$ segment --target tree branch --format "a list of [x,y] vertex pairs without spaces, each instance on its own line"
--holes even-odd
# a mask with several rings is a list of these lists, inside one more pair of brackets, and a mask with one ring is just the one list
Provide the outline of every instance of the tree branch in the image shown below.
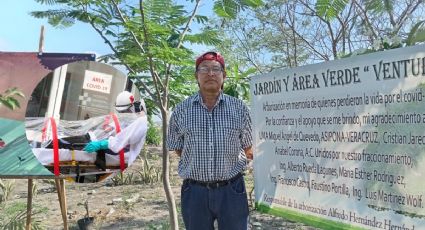
[[[117,58],[121,60],[120,54],[118,52],[113,46],[112,44],[106,36],[102,33],[100,29],[98,29],[92,21],[93,20],[90,20],[90,24],[108,45],[110,47],[117,57]],[[130,73],[131,74],[136,74],[136,73],[126,62],[122,61],[121,62],[121,64],[125,66]],[[144,82],[140,81],[140,82],[144,88],[152,98],[154,95],[147,86]]]
[[[295,25],[290,23],[286,20],[287,23],[290,28],[293,32],[299,39],[303,41],[307,47],[308,48],[319,57],[323,59],[321,60],[329,60],[328,56],[323,54],[316,49],[312,43],[311,45],[311,41],[308,41],[303,35],[299,33],[295,27]],[[313,15],[308,15],[311,16],[315,16]],[[303,13],[300,14],[303,15]]]
[[317,11],[316,11],[307,3],[303,1],[300,1],[304,6],[312,12],[312,16],[314,16],[318,18],[327,26],[329,35],[331,40],[332,52],[334,59],[337,59],[337,41],[335,38],[334,32],[331,24],[329,21],[317,14]]
[[388,13],[391,25],[395,28],[396,27],[396,23],[395,21],[393,12],[391,8],[387,7],[387,6],[386,2],[388,1],[384,1],[383,3],[386,11]]
[[[113,45],[111,41],[103,34],[102,30],[98,28],[94,22],[94,18],[92,18],[88,12],[88,9],[83,5],[79,5],[82,7],[82,11],[86,13],[88,17],[89,21],[89,23],[92,27],[101,37],[104,41],[110,48],[118,59],[120,60],[121,64],[125,66],[129,72],[129,74],[136,74],[136,71],[131,68],[127,62],[122,61],[122,58],[119,52]],[[141,83],[144,88],[152,98],[154,95],[150,90],[145,83],[141,82]]]
[[360,12],[362,14],[359,14],[364,16],[363,19],[366,23],[366,24],[369,28],[369,30],[372,34],[373,35],[372,39],[374,39],[378,38],[378,36],[375,32],[375,30],[372,25],[367,14],[366,10],[363,9],[361,5],[356,1],[358,0],[353,0],[353,2],[356,6],[356,7]]
[[118,5],[115,1],[116,0],[110,0],[114,6],[115,9],[118,14],[119,17],[122,22],[126,27],[127,30],[131,35],[134,41],[142,52],[142,53],[146,53],[143,47],[143,46],[138,39],[134,33],[131,29],[128,29],[127,25],[127,21],[121,11]]
[[160,109],[165,110],[163,98],[161,98],[159,86],[158,84],[162,83],[159,77],[154,68],[153,58],[151,52],[150,54],[149,45],[148,34],[145,22],[145,17],[144,13],[143,0],[139,0],[139,6],[141,17],[141,23],[145,40],[146,47],[147,47],[145,52],[148,56],[149,68],[154,84],[156,91],[156,95],[158,99],[158,105],[162,107]]
[[[296,34],[293,29],[292,31],[292,41],[294,49],[293,55],[294,59],[294,63],[295,67],[298,66],[298,59],[297,61],[298,54]],[[296,19],[294,9],[292,6],[290,10],[289,7],[289,3],[287,7],[287,12],[289,16],[289,20],[291,23],[291,25],[294,25],[295,28],[295,21],[296,23],[295,17]],[[283,31],[283,28],[282,29]]]
[[[194,8],[186,24],[184,29],[181,33],[179,37],[179,41],[177,47],[176,47],[177,49],[181,47],[183,43],[184,39],[185,36],[189,29],[194,17],[195,17],[198,9],[199,8],[200,0],[196,0]],[[170,64],[168,64],[166,69],[166,73],[165,82],[164,84],[166,89],[168,89],[170,74],[169,75],[172,65]],[[164,96],[166,96],[165,94]]]
[[[246,57],[251,64],[261,73],[262,73],[261,69],[260,68],[255,62],[252,58],[251,55],[251,51],[249,50],[249,46],[247,46],[245,41],[241,38],[240,37],[236,32],[236,30],[232,30],[233,33],[240,42],[244,50],[245,51],[242,51],[246,53]],[[243,35],[245,34],[243,33],[242,33]]]
[[[133,40],[137,45],[141,51],[142,53],[146,53],[146,52],[143,46],[133,31],[127,27],[127,21],[118,5],[115,1],[116,0],[110,0],[112,3],[120,19],[125,26],[127,31],[131,34]],[[162,82],[159,79],[158,81],[162,88],[163,88]],[[154,75],[158,76],[156,73]],[[147,39],[146,35],[145,38],[146,39]],[[148,90],[147,87],[146,90]]]
[[401,27],[403,24],[409,17],[419,6],[424,1],[418,0],[415,4],[413,3],[407,5],[405,10],[402,13],[399,18],[397,23],[396,24],[394,33],[397,34],[401,28]]

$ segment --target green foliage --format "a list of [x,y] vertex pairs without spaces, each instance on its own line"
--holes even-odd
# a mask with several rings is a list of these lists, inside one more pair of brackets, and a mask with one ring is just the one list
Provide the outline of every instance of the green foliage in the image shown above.
[[226,71],[227,75],[226,81],[224,85],[224,93],[235,97],[245,101],[247,103],[250,99],[250,95],[249,76],[256,72],[256,68],[251,68],[246,71],[243,71],[243,72],[239,70],[239,65],[236,64],[230,68]]
[[[35,11],[30,14],[37,18],[47,18],[50,24],[56,27],[67,27],[78,21],[88,23],[98,32],[101,37],[112,49],[113,53],[102,56],[100,60],[107,61],[113,60],[111,64],[121,64],[127,67],[129,74],[145,97],[145,101],[151,100],[157,106],[152,106],[152,112],[159,114],[158,108],[162,105],[162,94],[166,93],[178,97],[169,97],[172,105],[177,103],[191,92],[192,84],[178,84],[178,82],[189,82],[193,77],[193,73],[185,70],[193,65],[193,52],[182,45],[185,44],[203,44],[212,45],[219,42],[218,33],[213,30],[194,32],[187,27],[192,19],[189,11],[185,11],[185,6],[176,4],[171,0],[153,0],[143,1],[141,5],[133,1],[110,1],[106,2],[94,0],[79,1],[75,0],[67,1],[58,0],[49,2],[38,0],[42,4],[51,4],[56,3],[57,8],[45,11]],[[195,21],[203,24],[208,22],[208,17],[196,14]]]
[[325,18],[325,19],[330,20],[334,18],[345,8],[349,1],[347,0],[317,0],[315,7],[318,15]]
[[[136,85],[145,97],[145,101],[155,104],[150,111],[156,114],[160,114],[160,110],[167,110],[171,108],[196,90],[196,83],[194,79],[193,61],[194,53],[185,46],[189,44],[218,45],[222,40],[217,29],[207,26],[202,29],[192,30],[191,22],[197,22],[201,28],[209,23],[209,17],[201,15],[190,9],[197,10],[200,1],[187,1],[185,7],[171,0],[149,0],[140,2],[127,0],[116,1],[80,0],[34,0],[42,4],[51,5],[57,8],[44,11],[34,11],[29,14],[37,18],[46,18],[50,24],[56,27],[68,27],[79,21],[90,24],[100,36],[111,48],[113,53],[102,56],[100,60],[126,66],[129,72],[129,78],[133,79]],[[227,15],[234,17],[238,12],[253,7],[259,7],[264,3],[260,0],[217,0],[214,4],[224,10]],[[167,99],[167,103],[162,102]]]
[[215,1],[214,4],[214,12],[221,17],[226,18],[234,18],[235,15],[241,10],[241,6],[236,3],[238,2],[234,1],[227,1],[224,0],[220,1]]
[[142,152],[143,167],[142,168],[140,171],[138,171],[140,178],[141,183],[146,184],[152,184],[158,182],[160,182],[162,178],[162,176],[161,172],[150,163],[148,157],[149,159],[148,154],[146,149],[145,148]]
[[195,43],[212,46],[218,45],[218,44],[223,40],[219,39],[219,31],[212,29],[211,30],[203,31],[198,34],[195,36],[191,35],[187,35],[186,38],[187,41],[191,43]]
[[143,160],[143,168],[140,170],[133,170],[131,171],[127,170],[123,173],[119,173],[113,177],[111,179],[113,187],[114,186],[130,185],[139,184],[153,184],[161,181],[161,174],[160,170],[152,165],[151,166],[147,160]]
[[[22,202],[17,202],[6,205],[0,205],[0,213],[2,213],[0,216],[0,230],[18,230],[25,229],[26,223],[26,203]],[[48,209],[44,208],[34,207],[31,214],[32,218],[31,229],[34,230],[40,230],[44,228],[41,221],[36,219],[37,215],[46,211]]]
[[[146,149],[142,149],[142,158],[137,160],[143,161],[142,168],[139,170],[127,170],[114,176],[111,180],[114,186],[128,185],[137,184],[153,184],[161,181],[162,177],[161,170],[156,167],[150,163],[147,151]],[[153,158],[155,157],[150,156]]]
[[140,178],[141,183],[146,184],[152,184],[161,181],[161,175],[160,171],[156,169],[153,165],[152,166],[146,158],[144,161],[144,162],[142,170],[138,171]]
[[235,19],[235,18],[239,12],[249,7],[255,8],[260,6],[264,4],[262,0],[216,0],[214,3],[213,9],[214,11],[219,17],[231,19]]
[[392,12],[394,9],[395,0],[366,0],[365,3],[366,9],[371,11],[374,13],[379,14],[387,12]]
[[161,132],[161,128],[154,123],[151,117],[147,120],[149,120],[148,128],[146,136],[146,144],[152,145],[156,145],[157,146],[161,144],[162,138]]
[[0,106],[3,105],[10,109],[10,110],[14,110],[18,108],[20,108],[20,104],[17,98],[15,97],[25,98],[25,96],[22,92],[22,91],[17,88],[17,87],[13,87],[8,89],[2,94],[0,94]]
[[417,43],[424,42],[425,40],[425,20],[421,20],[414,25],[409,33],[409,34],[406,40],[406,45],[410,46],[415,44]]

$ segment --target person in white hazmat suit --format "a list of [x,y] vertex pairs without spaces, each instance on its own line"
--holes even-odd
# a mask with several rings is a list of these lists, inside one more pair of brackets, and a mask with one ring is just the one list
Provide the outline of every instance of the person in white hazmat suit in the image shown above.
[[99,150],[105,149],[109,149],[118,154],[120,150],[125,148],[129,145],[129,151],[128,166],[136,159],[140,152],[144,144],[148,127],[147,126],[148,120],[147,122],[146,107],[142,98],[140,102],[135,102],[134,96],[128,91],[123,91],[117,96],[115,104],[115,108],[117,112],[122,113],[138,113],[139,115],[137,119],[114,136],[112,136],[107,139],[95,141],[91,141],[85,146],[83,150],[87,152],[95,152]]

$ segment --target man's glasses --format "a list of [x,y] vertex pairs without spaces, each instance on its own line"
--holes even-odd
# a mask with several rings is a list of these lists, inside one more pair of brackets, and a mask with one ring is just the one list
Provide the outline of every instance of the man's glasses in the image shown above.
[[214,67],[210,68],[206,67],[201,67],[197,69],[197,72],[202,74],[206,74],[210,72],[211,70],[213,74],[218,74],[222,72],[224,70],[220,67]]

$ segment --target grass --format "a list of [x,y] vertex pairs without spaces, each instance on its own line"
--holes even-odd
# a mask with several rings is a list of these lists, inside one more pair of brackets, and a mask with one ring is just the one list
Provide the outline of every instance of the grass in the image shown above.
[[[0,230],[13,229],[25,229],[26,223],[26,202],[4,202],[0,207],[0,213],[3,213],[0,216]],[[39,215],[45,214],[47,212],[47,208],[44,207],[34,206],[32,210],[32,221],[31,228],[33,230],[38,230],[45,229],[41,221],[37,219]]]
[[0,204],[5,201],[9,200],[13,192],[15,185],[15,180],[4,180],[0,179]]

